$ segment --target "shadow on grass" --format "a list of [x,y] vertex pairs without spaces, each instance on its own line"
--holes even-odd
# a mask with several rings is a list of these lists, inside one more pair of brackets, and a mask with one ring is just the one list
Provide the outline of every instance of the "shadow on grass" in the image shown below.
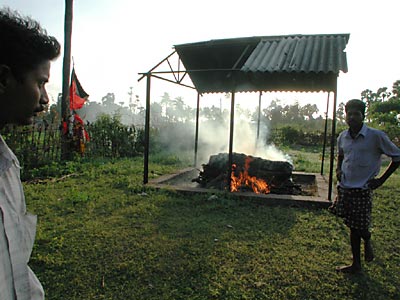
[[[172,299],[191,299],[191,295],[196,297],[192,299],[234,299],[239,298],[246,292],[248,297],[258,297],[256,292],[266,293],[269,288],[275,289],[275,282],[266,287],[262,277],[265,272],[274,272],[274,268],[279,265],[279,260],[288,241],[286,236],[296,222],[296,214],[293,209],[286,207],[260,205],[253,201],[231,198],[203,196],[183,196],[174,195],[166,204],[161,204],[156,225],[157,239],[163,241],[159,250],[158,263],[148,267],[154,268],[150,273],[155,275],[151,279],[151,286],[160,291],[166,297]],[[257,276],[261,277],[256,281]],[[273,267],[269,268],[272,263]]]
[[399,288],[397,284],[393,282],[393,285],[389,285],[389,282],[392,281],[390,274],[383,275],[385,284],[381,284],[383,278],[377,279],[375,273],[369,268],[358,274],[354,275],[347,274],[343,276],[343,280],[349,281],[345,284],[349,287],[348,295],[349,299],[372,300],[400,299],[400,292]]

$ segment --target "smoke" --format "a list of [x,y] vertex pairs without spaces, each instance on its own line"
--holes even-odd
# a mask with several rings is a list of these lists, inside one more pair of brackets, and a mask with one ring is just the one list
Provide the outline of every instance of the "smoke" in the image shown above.
[[[269,133],[267,126],[260,126],[258,137],[257,139],[257,124],[252,123],[248,120],[240,119],[236,119],[234,125],[233,152],[246,154],[274,161],[287,161],[292,164],[292,160],[289,155],[280,150],[273,144],[267,144]],[[210,155],[214,155],[223,152],[229,152],[229,135],[230,137],[229,123],[219,123],[215,122],[201,122],[199,126],[199,134],[198,157],[200,163],[207,163]]]
[[[156,137],[160,143],[160,148],[154,151],[166,151],[177,154],[181,156],[194,152],[194,136],[195,132],[194,113],[190,110],[181,97],[177,97],[173,102],[169,96],[166,92],[163,97],[165,103],[171,102],[169,109],[164,111],[164,115],[158,111],[160,119],[167,117],[171,121],[160,125],[160,134]],[[219,108],[213,105],[205,107],[200,113],[197,150],[197,164],[200,165],[208,163],[210,156],[220,153],[225,153],[229,152],[230,133],[230,109],[223,109],[223,106],[230,103],[226,97],[225,99],[219,98]],[[233,142],[233,152],[240,153],[274,161],[286,161],[292,164],[292,161],[290,157],[274,145],[268,142],[269,131],[264,122],[260,122],[260,128],[257,128],[257,124],[251,121],[251,112],[237,105],[235,109],[235,118]],[[152,115],[157,117],[157,111],[154,111]],[[154,119],[153,124],[158,120]],[[163,106],[159,103],[159,107]]]

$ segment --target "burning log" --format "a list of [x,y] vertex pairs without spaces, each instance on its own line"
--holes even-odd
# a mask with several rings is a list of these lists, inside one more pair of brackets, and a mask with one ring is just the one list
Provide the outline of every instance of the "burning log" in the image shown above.
[[[232,153],[232,160],[233,164],[231,170],[231,191],[253,191],[257,193],[262,193],[266,194],[270,192],[276,194],[300,194],[300,186],[293,183],[292,176],[293,167],[288,161],[273,161],[240,153]],[[228,165],[229,157],[229,153],[218,153],[220,154],[210,156],[208,164],[203,164],[203,171],[200,171],[199,176],[192,180],[199,183],[202,187],[209,188],[226,189],[228,185],[227,181],[229,169]]]

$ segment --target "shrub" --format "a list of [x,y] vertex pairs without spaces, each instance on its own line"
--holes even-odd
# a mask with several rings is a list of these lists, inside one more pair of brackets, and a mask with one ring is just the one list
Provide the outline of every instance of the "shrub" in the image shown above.
[[104,114],[98,117],[96,121],[88,126],[88,130],[91,138],[88,146],[91,156],[114,157],[133,157],[138,155],[143,149],[142,145],[143,134],[140,129],[133,126],[130,127],[121,123],[121,117],[117,115],[112,116]]

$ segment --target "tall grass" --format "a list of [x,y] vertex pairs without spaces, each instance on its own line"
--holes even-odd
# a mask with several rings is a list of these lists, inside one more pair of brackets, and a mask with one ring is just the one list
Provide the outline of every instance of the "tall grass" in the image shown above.
[[[38,231],[30,265],[42,282],[48,299],[136,299],[140,300],[221,299],[400,299],[400,256],[398,208],[400,198],[399,171],[394,174],[385,185],[376,192],[373,215],[373,242],[376,252],[376,261],[364,266],[364,272],[354,277],[335,273],[335,266],[351,262],[348,229],[340,221],[323,209],[309,209],[298,207],[271,206],[261,200],[247,200],[220,194],[216,198],[209,195],[186,196],[170,191],[158,191],[142,187],[143,161],[137,158],[91,163],[82,163],[73,176],[49,179],[35,183],[24,183],[29,210],[39,215]],[[158,176],[172,172],[180,167],[172,157],[164,165],[159,158],[157,164],[151,162],[149,176]],[[298,160],[309,161],[319,170],[318,154],[299,151],[296,155]],[[300,169],[310,166],[300,165]]]

